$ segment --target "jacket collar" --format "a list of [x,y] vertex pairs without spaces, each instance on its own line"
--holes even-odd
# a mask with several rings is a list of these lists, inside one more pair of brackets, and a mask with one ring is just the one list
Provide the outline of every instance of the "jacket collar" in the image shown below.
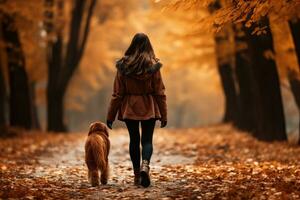
[[[122,73],[120,74],[126,75],[128,71],[126,70],[128,69],[127,66],[124,61],[124,57],[120,59],[116,62],[116,68]],[[154,65],[148,67],[145,71],[147,74],[152,74],[159,70],[162,66],[162,62],[161,64],[157,59],[157,62],[153,64]]]

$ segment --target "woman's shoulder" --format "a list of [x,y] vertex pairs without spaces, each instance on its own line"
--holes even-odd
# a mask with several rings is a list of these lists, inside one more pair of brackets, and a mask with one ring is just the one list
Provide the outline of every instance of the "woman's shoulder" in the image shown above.
[[126,62],[126,58],[127,60],[126,56],[125,56],[121,58],[116,61],[116,65],[115,65],[118,71],[123,72],[125,68]]
[[149,73],[153,73],[158,72],[163,65],[162,64],[159,60],[158,58],[157,58],[153,60],[153,64],[146,69],[146,72]]

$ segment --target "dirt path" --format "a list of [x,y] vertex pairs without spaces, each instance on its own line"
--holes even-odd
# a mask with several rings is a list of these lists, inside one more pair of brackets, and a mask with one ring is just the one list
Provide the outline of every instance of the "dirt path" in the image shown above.
[[[65,186],[70,187],[67,191],[71,197],[80,199],[84,198],[99,199],[135,198],[145,198],[156,199],[170,196],[172,191],[184,183],[180,181],[171,181],[173,176],[178,176],[178,174],[171,174],[167,176],[169,166],[180,166],[193,164],[196,156],[190,156],[178,154],[175,154],[169,151],[155,151],[153,156],[151,168],[152,180],[152,186],[146,189],[139,187],[133,186],[133,174],[130,160],[128,152],[128,137],[125,129],[115,130],[110,132],[111,145],[111,153],[109,158],[110,162],[110,177],[108,185],[95,188],[91,188],[90,184],[87,181],[87,176],[86,167],[84,163],[84,145],[85,135],[82,134],[78,135],[78,140],[61,148],[56,147],[50,148],[48,154],[41,155],[38,159],[41,166],[36,169],[33,176],[39,178],[43,178],[47,177],[47,179],[56,182],[56,181]],[[163,135],[159,135],[162,131],[157,131],[157,136],[155,142],[158,145],[163,145],[166,139]]]
[[247,134],[238,132],[229,126],[213,126],[196,129],[157,129],[155,133],[154,152],[151,165],[152,183],[150,188],[144,188],[133,186],[133,176],[128,151],[128,138],[126,130],[122,129],[114,130],[110,133],[111,146],[110,163],[110,175],[109,184],[105,186],[91,187],[87,180],[87,171],[84,162],[84,149],[85,133],[57,134],[26,133],[20,137],[0,140],[0,198],[4,199],[11,198],[34,199],[300,199],[300,148],[286,143],[266,143],[258,141]]

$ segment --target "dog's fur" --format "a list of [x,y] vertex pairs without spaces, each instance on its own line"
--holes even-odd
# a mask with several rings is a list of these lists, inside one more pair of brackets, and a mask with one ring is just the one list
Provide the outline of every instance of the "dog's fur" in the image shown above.
[[88,168],[88,178],[92,185],[93,186],[98,186],[99,184],[99,170],[101,173],[101,179],[100,177],[101,184],[107,184],[108,178],[109,168],[108,157],[110,148],[110,144],[108,130],[107,126],[104,123],[100,122],[95,122],[90,125],[90,126],[87,139],[85,145],[85,161]]

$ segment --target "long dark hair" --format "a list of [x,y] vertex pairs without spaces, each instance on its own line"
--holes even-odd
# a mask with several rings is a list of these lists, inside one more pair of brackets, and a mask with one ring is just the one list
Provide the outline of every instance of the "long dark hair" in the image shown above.
[[137,33],[133,38],[130,45],[126,51],[124,57],[120,60],[122,61],[122,65],[126,67],[125,73],[128,74],[134,74],[139,75],[145,73],[149,67],[158,62],[158,60],[155,56],[151,43],[147,35],[143,33]]

